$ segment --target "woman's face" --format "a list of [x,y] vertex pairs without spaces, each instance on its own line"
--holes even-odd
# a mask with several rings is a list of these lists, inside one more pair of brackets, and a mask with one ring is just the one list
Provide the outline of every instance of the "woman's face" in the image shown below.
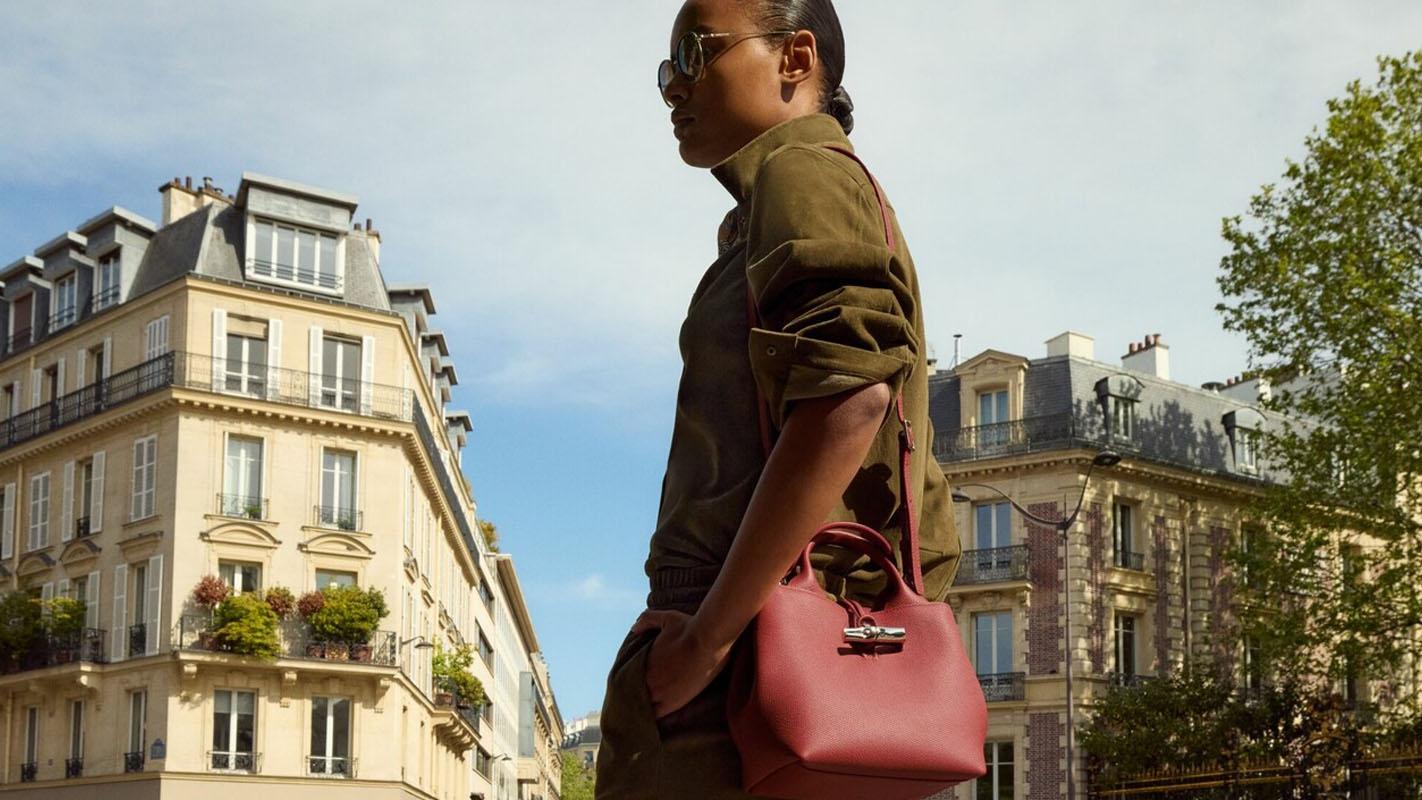
[[[729,37],[703,40],[706,63],[701,79],[692,85],[678,74],[665,92],[672,105],[670,116],[682,159],[691,166],[710,167],[725,159],[760,133],[796,115],[814,110],[805,103],[797,70],[796,46],[782,46],[780,37]],[[704,33],[757,33],[759,25],[749,16],[742,0],[686,0],[676,19],[671,34],[670,51],[674,51],[679,38],[688,31]]]

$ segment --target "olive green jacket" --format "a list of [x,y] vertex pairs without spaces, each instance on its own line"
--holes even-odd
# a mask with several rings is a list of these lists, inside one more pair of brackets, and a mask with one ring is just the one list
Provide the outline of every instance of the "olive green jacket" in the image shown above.
[[[932,453],[932,424],[928,415],[926,347],[917,275],[904,239],[894,218],[895,250],[888,248],[877,193],[863,169],[852,159],[823,145],[852,149],[837,120],[823,113],[791,119],[760,134],[711,171],[738,202],[721,227],[721,252],[694,290],[679,337],[683,368],[657,524],[645,568],[649,577],[664,569],[699,570],[712,579],[725,558],[765,462],[758,426],[757,385],[767,402],[773,427],[778,431],[797,400],[827,396],[880,381],[901,392],[916,442],[910,468],[927,597],[941,600],[956,573],[960,550],[948,485]],[[899,423],[890,402],[869,453],[828,519],[856,521],[882,531],[897,548],[900,536]],[[836,575],[848,575],[847,593],[862,597],[882,586],[882,576],[864,560],[826,551],[814,561],[831,590],[840,589]],[[747,323],[747,280],[761,317],[760,328]]]

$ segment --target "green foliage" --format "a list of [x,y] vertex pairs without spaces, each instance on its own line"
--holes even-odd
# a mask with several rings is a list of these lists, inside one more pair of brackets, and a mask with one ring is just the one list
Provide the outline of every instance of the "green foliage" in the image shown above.
[[447,650],[437,641],[432,658],[432,674],[437,687],[450,687],[472,706],[477,707],[483,705],[486,700],[482,684],[469,669],[473,662],[474,655],[473,648],[468,645],[461,645],[452,650]]
[[219,648],[234,653],[252,655],[271,660],[279,656],[280,646],[277,631],[278,618],[266,602],[255,594],[248,593],[229,597],[218,605],[213,615],[213,636]]
[[[1329,101],[1327,123],[1306,138],[1303,160],[1287,162],[1280,184],[1266,185],[1249,203],[1248,213],[1225,218],[1222,233],[1232,251],[1223,258],[1218,283],[1226,301],[1218,305],[1226,328],[1246,336],[1251,369],[1275,388],[1261,407],[1284,424],[1266,433],[1259,449],[1284,480],[1268,490],[1256,509],[1265,533],[1247,556],[1236,553],[1236,562],[1252,570],[1241,599],[1254,611],[1244,630],[1260,638],[1266,659],[1294,674],[1385,675],[1422,656],[1422,640],[1413,633],[1422,620],[1422,362],[1422,51],[1379,60],[1379,79],[1370,87],[1353,80],[1342,97]],[[1355,532],[1368,534],[1375,544],[1347,554],[1340,549]],[[1393,699],[1417,711],[1417,698],[1401,692]]]
[[499,538],[497,529],[494,523],[484,519],[478,519],[477,524],[484,538],[489,550],[493,552],[499,552]]
[[307,618],[315,635],[325,641],[360,644],[369,642],[380,622],[389,612],[383,592],[374,588],[363,590],[354,586],[333,586],[320,590],[324,603]]
[[1302,785],[1323,791],[1335,786],[1344,778],[1346,761],[1362,756],[1357,718],[1338,695],[1325,689],[1290,681],[1242,693],[1203,664],[1189,671],[1130,687],[1115,687],[1093,707],[1089,721],[1077,736],[1092,768],[1105,783],[1154,769],[1230,770],[1244,764],[1286,765]]
[[31,651],[43,631],[40,602],[23,591],[12,591],[0,596],[0,666],[13,668],[18,665],[21,658]]
[[571,752],[561,752],[561,774],[560,797],[564,800],[593,800],[595,775],[593,770],[586,769],[576,755]]
[[86,603],[80,599],[58,596],[51,599],[48,604],[47,627],[50,634],[57,638],[67,640],[83,631],[86,615]]

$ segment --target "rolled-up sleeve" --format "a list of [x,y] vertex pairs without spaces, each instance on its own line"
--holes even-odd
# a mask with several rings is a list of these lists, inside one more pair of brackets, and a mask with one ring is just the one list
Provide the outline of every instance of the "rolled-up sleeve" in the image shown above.
[[752,323],[748,345],[755,381],[768,402],[773,425],[781,428],[795,400],[821,397],[884,381],[896,393],[918,359],[920,343],[913,325],[915,297],[900,271],[904,267],[887,246],[881,212],[872,186],[856,163],[824,148],[795,145],[773,154],[757,173],[749,214],[747,276],[761,319],[760,327]]

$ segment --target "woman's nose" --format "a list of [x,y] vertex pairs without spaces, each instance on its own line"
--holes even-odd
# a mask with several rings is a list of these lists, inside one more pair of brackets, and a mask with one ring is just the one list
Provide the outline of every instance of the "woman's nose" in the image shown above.
[[666,99],[674,109],[689,97],[689,84],[679,74],[671,80],[664,93]]

